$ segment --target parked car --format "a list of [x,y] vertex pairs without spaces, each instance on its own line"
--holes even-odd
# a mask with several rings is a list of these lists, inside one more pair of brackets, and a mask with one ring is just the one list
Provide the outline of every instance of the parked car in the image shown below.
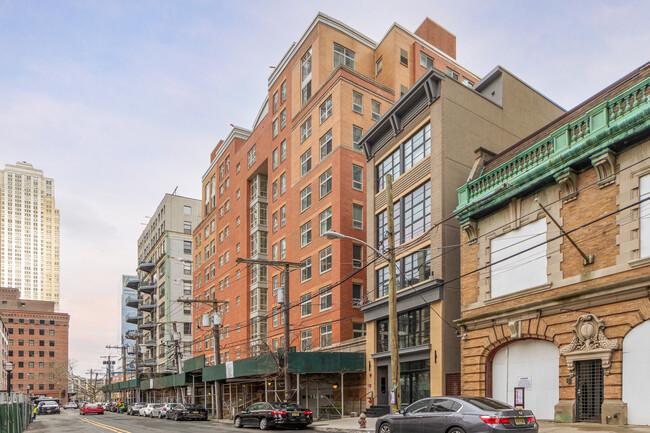
[[140,409],[144,407],[146,405],[143,403],[136,403],[129,405],[126,412],[127,415],[139,415],[139,413]]
[[538,425],[532,411],[528,410],[519,410],[507,404],[486,397],[430,397],[416,401],[398,413],[385,415],[377,419],[375,433],[408,433],[416,431],[437,431],[449,433],[459,433],[479,431],[486,432],[538,433]]
[[59,414],[60,412],[60,408],[59,404],[55,401],[45,401],[40,403],[39,402],[38,408],[39,408],[38,412],[41,414]]
[[157,408],[162,406],[162,404],[154,403],[150,403],[140,409],[139,414],[141,416],[149,417],[153,417],[152,414],[154,408]]
[[79,406],[75,403],[73,402],[69,402],[64,405],[64,409],[77,409],[78,407]]
[[313,422],[313,414],[311,410],[304,408],[297,404],[285,402],[263,402],[254,404],[245,410],[238,413],[235,418],[234,425],[237,429],[244,426],[256,426],[263,430],[265,430],[273,426],[291,426],[301,428],[305,428]]
[[80,415],[97,414],[102,415],[104,414],[104,410],[101,404],[95,403],[85,403],[80,409]]
[[178,405],[178,403],[166,403],[164,404],[163,404],[158,407],[154,407],[152,411],[152,417],[157,417],[161,419],[166,417],[167,412],[174,407]]
[[166,416],[167,419],[172,419],[178,421],[185,419],[192,420],[201,420],[208,421],[208,415],[207,410],[203,407],[199,405],[189,404],[178,404],[167,411]]

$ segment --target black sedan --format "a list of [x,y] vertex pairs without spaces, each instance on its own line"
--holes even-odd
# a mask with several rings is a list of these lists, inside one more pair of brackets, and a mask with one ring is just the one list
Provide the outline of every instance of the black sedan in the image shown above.
[[501,432],[507,431],[513,433],[538,433],[538,424],[531,410],[520,410],[506,404],[489,398],[479,397],[431,397],[417,401],[398,413],[381,416],[376,423],[376,433],[413,433],[436,432],[456,433]]
[[178,404],[172,408],[167,411],[166,415],[166,419],[172,419],[178,421],[186,419],[189,420],[199,420],[208,421],[208,413],[206,409],[199,405],[189,404]]
[[238,428],[245,426],[252,426],[259,427],[262,431],[274,426],[289,426],[301,428],[305,428],[314,421],[312,411],[304,408],[295,403],[279,402],[263,402],[254,404],[245,410],[238,413],[235,418],[234,422],[234,426]]

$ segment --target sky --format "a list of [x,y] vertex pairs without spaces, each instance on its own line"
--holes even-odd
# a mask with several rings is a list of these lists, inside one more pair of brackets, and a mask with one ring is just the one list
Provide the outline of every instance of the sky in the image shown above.
[[5,0],[0,2],[0,167],[25,160],[55,180],[55,205],[61,212],[61,311],[71,314],[69,352],[77,374],[102,367],[102,355],[118,354],[104,346],[119,344],[121,275],[135,273],[137,237],[166,192],[200,199],[201,177],[208,167],[210,152],[231,131],[230,123],[250,129],[267,93],[267,79],[292,42],[298,40],[320,10],[379,42],[395,21],[413,32],[427,16],[457,35],[457,61],[481,77],[499,64],[565,109],[570,109],[624,75],[650,60],[649,1],[430,0],[262,1],[125,1]]

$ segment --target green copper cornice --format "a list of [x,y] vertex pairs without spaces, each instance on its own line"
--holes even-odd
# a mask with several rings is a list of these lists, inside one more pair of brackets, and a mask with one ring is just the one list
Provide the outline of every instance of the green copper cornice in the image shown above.
[[650,77],[618,95],[598,105],[579,118],[549,133],[546,137],[500,165],[457,189],[459,200],[457,218],[462,221],[468,221],[476,214],[489,208],[499,207],[517,195],[533,190],[543,184],[563,176],[566,169],[607,153],[612,145],[629,136],[645,131],[650,131]]

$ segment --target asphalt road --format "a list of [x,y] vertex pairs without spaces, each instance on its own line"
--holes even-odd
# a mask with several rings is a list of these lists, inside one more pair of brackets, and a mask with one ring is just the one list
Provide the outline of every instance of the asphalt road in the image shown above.
[[178,421],[153,419],[137,416],[130,416],[108,412],[103,415],[90,415],[80,416],[78,410],[68,410],[60,414],[38,416],[26,432],[31,433],[51,433],[55,432],[68,433],[101,433],[112,432],[116,433],[181,432],[185,433],[202,432],[240,432],[253,431],[257,429],[235,429],[231,424],[211,421]]

